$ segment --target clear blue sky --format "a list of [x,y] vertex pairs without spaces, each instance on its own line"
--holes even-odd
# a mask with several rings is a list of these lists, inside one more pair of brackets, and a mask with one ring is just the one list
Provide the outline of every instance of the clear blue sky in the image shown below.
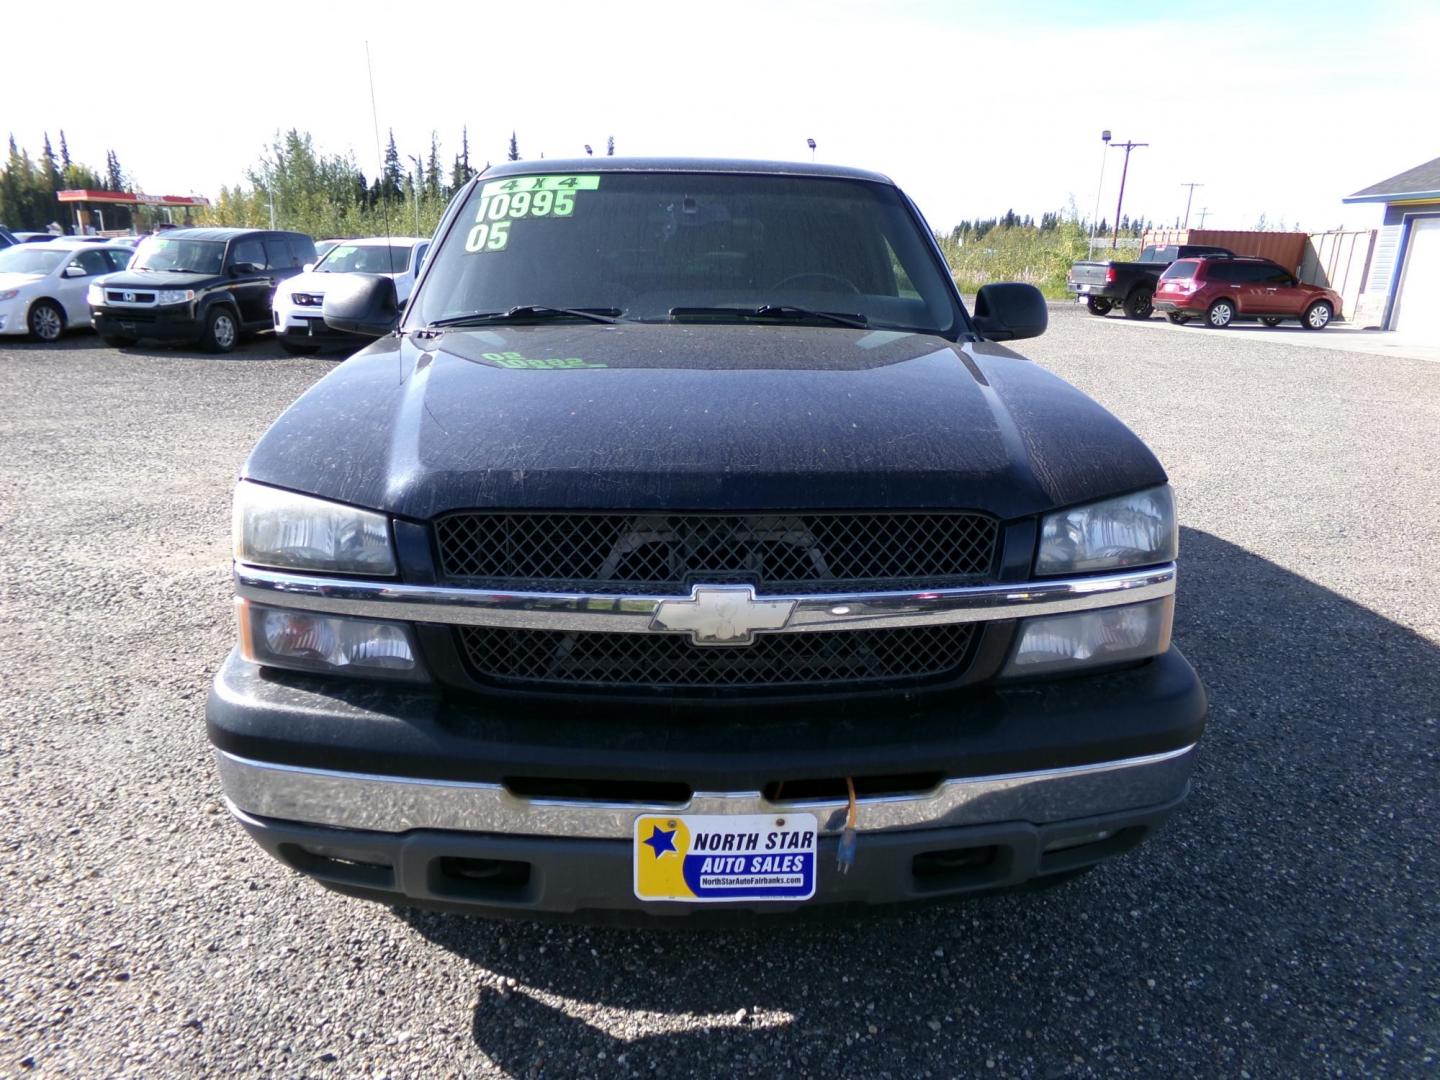
[[[60,19],[41,5],[10,11],[3,122],[31,152],[64,127],[74,156],[100,167],[111,147],[148,192],[209,194],[241,177],[277,128],[307,128],[323,150],[351,151],[368,174],[376,167],[363,43],[371,42],[381,130],[394,127],[403,154],[420,153],[436,130],[447,162],[468,124],[475,160],[500,160],[514,128],[524,156],[565,156],[614,135],[620,152],[807,158],[806,137],[818,140],[820,159],[878,169],[901,181],[937,228],[966,217],[1063,208],[1071,197],[1086,216],[1094,210],[1103,155],[1100,129],[1152,144],[1132,157],[1125,210],[1168,222],[1184,211],[1184,181],[1201,181],[1194,203],[1219,227],[1252,227],[1259,215],[1312,229],[1373,223],[1374,210],[1341,206],[1341,196],[1440,154],[1440,4],[1316,2],[1126,8],[1074,3],[695,3],[573,3],[454,5],[429,2],[316,4],[196,5],[161,25],[147,14],[79,0]],[[1122,154],[1108,152],[1100,213],[1113,217]],[[85,41],[47,48],[74,27],[88,27]]]

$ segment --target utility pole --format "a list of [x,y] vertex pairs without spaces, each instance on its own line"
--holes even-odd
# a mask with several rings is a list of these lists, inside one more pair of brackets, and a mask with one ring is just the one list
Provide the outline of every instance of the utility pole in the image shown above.
[[1139,143],[1131,141],[1111,144],[1111,148],[1123,148],[1125,152],[1125,158],[1117,206],[1112,243],[1112,251],[1118,249],[1118,233],[1125,185],[1128,172],[1128,160],[1133,148],[1148,147],[1149,143]]
[[1193,197],[1193,192],[1196,187],[1205,185],[1203,183],[1193,182],[1185,182],[1180,185],[1188,188],[1187,201],[1183,228],[1188,228],[1191,204]]
[[1198,212],[1200,216],[1199,228],[1203,229],[1206,216],[1209,214],[1208,208],[1201,208]]

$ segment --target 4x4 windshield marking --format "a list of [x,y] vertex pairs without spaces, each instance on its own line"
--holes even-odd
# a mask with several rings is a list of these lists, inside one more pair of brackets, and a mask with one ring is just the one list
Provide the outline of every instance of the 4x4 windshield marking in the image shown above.
[[535,218],[570,218],[574,213],[575,191],[598,191],[600,178],[596,175],[518,177],[490,182],[482,188],[474,223],[466,236],[465,251],[470,254],[505,250],[508,245],[510,222],[529,216]]

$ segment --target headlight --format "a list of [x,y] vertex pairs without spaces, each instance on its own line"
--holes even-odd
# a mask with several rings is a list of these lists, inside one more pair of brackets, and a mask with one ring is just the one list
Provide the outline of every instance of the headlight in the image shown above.
[[98,283],[93,283],[88,286],[86,294],[86,303],[92,306],[103,306],[105,302],[104,289],[102,285]]
[[1179,546],[1172,491],[1168,485],[1071,509],[1047,516],[1043,521],[1036,573],[1047,575],[1157,564],[1174,560]]
[[163,289],[157,291],[157,305],[166,305],[184,303],[193,300],[195,295],[194,290],[177,290]]
[[396,574],[388,522],[385,515],[243,481],[236,487],[233,520],[234,556],[237,561],[265,567],[388,576]]
[[1015,650],[1004,673],[1013,676],[1026,676],[1078,670],[1140,660],[1161,654],[1169,648],[1175,598],[1165,597],[1154,601],[1069,614],[1028,619],[1022,622]]
[[0,290],[0,301],[12,300],[18,296],[19,290],[17,289],[9,289],[7,290]]
[[262,665],[305,671],[351,674],[394,679],[421,680],[425,677],[407,624],[282,609],[236,600],[242,655],[248,660]]

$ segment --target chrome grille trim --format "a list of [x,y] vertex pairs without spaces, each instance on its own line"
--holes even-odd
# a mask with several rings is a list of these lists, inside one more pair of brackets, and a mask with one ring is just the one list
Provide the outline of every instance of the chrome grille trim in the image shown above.
[[[105,291],[106,307],[149,308],[157,306],[158,300],[158,291],[150,288],[135,289],[113,288],[106,286]],[[125,299],[128,293],[133,299]]]
[[[661,603],[689,599],[688,594],[659,596],[595,593],[510,592],[355,579],[266,569],[235,564],[236,593],[239,597],[275,606],[368,617],[454,625],[629,633],[669,633],[653,626]],[[767,599],[794,600],[795,608],[783,628],[765,633],[796,633],[993,621],[1115,607],[1169,596],[1175,592],[1176,566],[1172,564],[1063,579],[912,591],[792,595]]]
[[[342,828],[399,833],[414,829],[438,829],[521,835],[630,839],[636,818],[648,813],[767,814],[804,811],[816,813],[825,834],[837,833],[844,827],[847,804],[842,799],[772,802],[756,791],[696,792],[685,804],[543,799],[514,795],[503,784],[362,774],[265,763],[216,750],[216,759],[230,810],[260,817]],[[1187,790],[1196,748],[1192,745],[1140,757],[1021,773],[952,778],[928,792],[857,799],[857,830],[864,832],[947,827],[1015,820],[1044,824],[1171,802]]]

